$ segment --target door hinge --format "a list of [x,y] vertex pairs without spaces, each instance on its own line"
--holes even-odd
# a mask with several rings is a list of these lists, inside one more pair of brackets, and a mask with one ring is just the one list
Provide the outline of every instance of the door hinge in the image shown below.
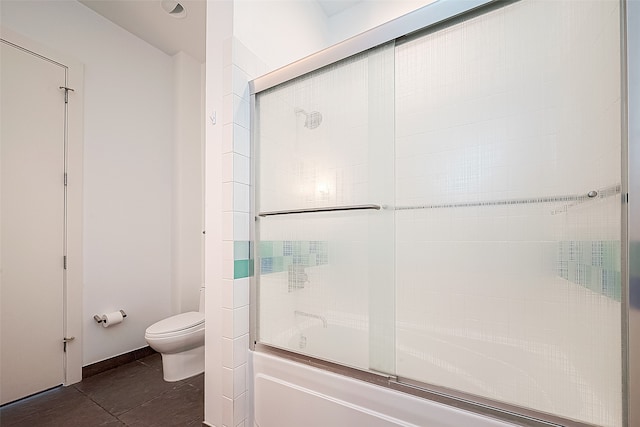
[[68,95],[69,91],[74,91],[74,89],[64,86],[60,86],[59,89],[63,89],[65,92],[65,104],[68,104]]
[[63,269],[66,270],[67,268],[68,263],[67,262],[67,257],[65,254],[63,257]]
[[68,184],[68,175],[65,171],[64,176],[64,186],[67,186]]
[[66,352],[67,348],[67,343],[72,341],[76,338],[74,337],[64,337],[63,340],[63,352]]

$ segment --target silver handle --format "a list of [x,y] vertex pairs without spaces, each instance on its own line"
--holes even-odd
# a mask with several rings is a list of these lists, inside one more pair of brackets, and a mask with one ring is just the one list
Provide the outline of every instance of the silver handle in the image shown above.
[[63,340],[63,352],[66,352],[67,348],[67,344],[72,341],[75,340],[75,337],[71,336],[73,337],[64,337]]
[[323,212],[343,211],[358,210],[380,210],[381,206],[373,204],[367,204],[365,205],[337,206],[330,207],[326,207],[303,209],[298,209],[277,211],[261,212],[257,215],[261,217],[281,215],[296,214],[308,213]]

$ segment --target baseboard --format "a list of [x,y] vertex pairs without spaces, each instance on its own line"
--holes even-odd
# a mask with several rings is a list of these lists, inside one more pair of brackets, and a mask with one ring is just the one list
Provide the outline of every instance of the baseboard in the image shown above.
[[82,378],[84,379],[131,362],[138,360],[156,353],[157,352],[148,346],[101,361],[82,367]]

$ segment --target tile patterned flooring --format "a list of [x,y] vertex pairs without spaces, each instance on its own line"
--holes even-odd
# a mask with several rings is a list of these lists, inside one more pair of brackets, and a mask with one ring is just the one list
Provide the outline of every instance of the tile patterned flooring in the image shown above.
[[84,379],[82,382],[66,387],[61,387],[3,406],[0,410],[0,426],[5,427],[90,427],[99,426],[162,427],[166,426],[201,427],[204,414],[204,374],[181,381],[171,383],[163,381],[161,356],[155,354]]

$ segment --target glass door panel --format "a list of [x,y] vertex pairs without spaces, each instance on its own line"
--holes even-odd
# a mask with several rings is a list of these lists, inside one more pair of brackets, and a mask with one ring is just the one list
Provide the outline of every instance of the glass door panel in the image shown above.
[[522,0],[414,38],[396,47],[396,198],[397,376],[598,425],[621,426],[620,184],[621,178],[620,34],[618,1],[546,2]]
[[258,288],[258,334],[259,342],[362,369],[394,372],[394,288],[393,209],[394,174],[393,129],[393,71],[394,50],[391,44],[358,55],[260,93],[256,95],[257,210],[259,220],[256,235]]

